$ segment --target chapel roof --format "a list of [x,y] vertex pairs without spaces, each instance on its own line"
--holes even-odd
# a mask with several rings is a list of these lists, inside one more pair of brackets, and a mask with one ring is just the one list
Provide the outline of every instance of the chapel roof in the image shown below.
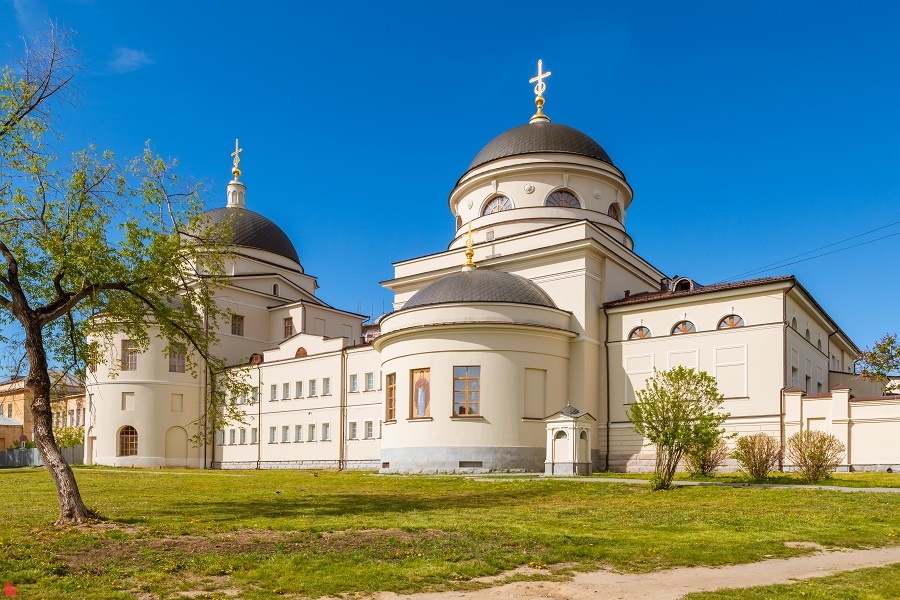
[[247,247],[270,252],[289,259],[299,264],[299,256],[292,242],[280,227],[266,217],[260,214],[241,207],[229,207],[212,208],[204,213],[209,217],[211,225],[229,222],[233,234],[232,245]]
[[796,281],[795,277],[791,275],[760,278],[709,285],[702,285],[694,283],[692,289],[677,290],[673,289],[635,294],[622,299],[608,302],[603,305],[606,307],[622,306],[671,298],[675,298],[732,289],[742,288],[789,281]]
[[421,306],[451,303],[468,303],[491,302],[523,304],[557,308],[551,297],[535,283],[519,275],[488,269],[472,269],[450,274],[426,286],[414,294],[404,305],[404,309]]
[[612,165],[612,160],[603,148],[588,135],[576,129],[563,124],[546,121],[538,121],[512,128],[491,140],[475,157],[469,166],[467,172],[494,160],[519,155],[539,153],[560,153],[584,156],[597,159]]

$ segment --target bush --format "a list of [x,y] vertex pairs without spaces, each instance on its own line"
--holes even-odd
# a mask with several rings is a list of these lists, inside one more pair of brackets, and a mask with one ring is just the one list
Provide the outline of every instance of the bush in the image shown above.
[[735,449],[730,456],[738,461],[742,469],[755,479],[765,479],[769,473],[776,469],[782,454],[781,444],[776,438],[765,433],[759,433],[740,437],[737,441]]
[[718,391],[715,379],[705,372],[679,366],[665,371],[654,371],[654,376],[647,380],[645,388],[636,393],[637,399],[628,409],[628,417],[632,422],[634,431],[654,444],[656,452],[655,479],[651,479],[651,489],[668,490],[683,453],[689,448],[701,446],[719,438],[723,431],[720,427],[729,415],[719,412],[722,398]]
[[787,456],[790,463],[795,465],[800,476],[805,481],[810,482],[825,478],[840,464],[846,449],[844,445],[832,434],[820,431],[805,430],[796,433],[789,438],[787,444]]
[[685,459],[687,471],[692,475],[697,476],[712,476],[716,470],[722,465],[729,455],[725,439],[718,437],[712,446],[706,445],[700,445],[690,448],[685,451]]
[[84,443],[84,426],[79,426],[77,427],[65,427],[54,430],[54,437],[58,448],[70,448]]

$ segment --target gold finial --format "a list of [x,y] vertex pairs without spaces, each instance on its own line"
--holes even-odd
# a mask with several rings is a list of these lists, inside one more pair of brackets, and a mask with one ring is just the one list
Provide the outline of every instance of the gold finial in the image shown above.
[[475,268],[476,266],[473,261],[474,253],[474,248],[473,250],[474,242],[471,227],[471,221],[468,226],[468,232],[467,236],[465,256],[466,256],[466,260],[463,266],[465,268]]
[[235,151],[230,155],[234,157],[232,173],[237,181],[241,174],[241,170],[239,167],[240,159],[239,155],[242,150],[239,146],[238,140],[236,137],[235,144]]
[[539,121],[544,122],[549,122],[549,118],[544,114],[542,109],[544,102],[543,94],[546,89],[546,84],[543,80],[551,75],[549,71],[545,73],[542,70],[542,60],[538,60],[538,73],[536,77],[530,79],[529,83],[536,83],[534,90],[536,95],[535,102],[538,111],[530,118],[530,123],[534,123]]

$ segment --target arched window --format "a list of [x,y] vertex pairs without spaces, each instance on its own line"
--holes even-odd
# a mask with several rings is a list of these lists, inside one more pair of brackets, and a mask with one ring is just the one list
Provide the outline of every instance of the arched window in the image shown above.
[[822,345],[821,338],[817,340],[817,346],[819,351],[821,352],[822,350]]
[[308,354],[307,350],[303,347],[298,347],[295,353],[295,358],[300,358],[308,356]]
[[457,214],[456,221],[456,225],[458,231],[462,226],[462,217],[458,215]]
[[805,337],[807,341],[810,341],[811,339],[810,330],[807,328],[805,332]]
[[721,319],[718,325],[718,329],[726,329],[730,328],[743,327],[745,324],[743,320],[739,315],[731,314]]
[[120,430],[119,437],[119,456],[136,456],[138,453],[138,434],[135,428],[131,426],[125,426]]
[[608,209],[607,215],[612,218],[618,221],[621,221],[621,214],[620,209],[618,203],[611,203]]
[[493,198],[486,204],[482,212],[482,216],[496,213],[502,211],[509,210],[513,208],[512,202],[508,197],[500,195]]
[[693,289],[694,285],[691,279],[684,277],[676,280],[673,287],[673,291],[690,291]]
[[641,326],[633,329],[630,333],[628,337],[629,340],[643,339],[652,337],[651,331],[645,326]]
[[272,294],[275,296],[279,296],[279,290],[280,292],[279,286],[276,282],[274,285],[273,283]]
[[582,208],[578,199],[572,192],[564,189],[560,189],[553,192],[548,196],[545,202],[545,206],[553,206],[571,208]]
[[675,325],[672,329],[672,335],[691,333],[696,332],[696,328],[692,322],[685,320],[677,323]]
[[791,321],[791,327],[796,330],[798,326],[796,318],[794,316]]

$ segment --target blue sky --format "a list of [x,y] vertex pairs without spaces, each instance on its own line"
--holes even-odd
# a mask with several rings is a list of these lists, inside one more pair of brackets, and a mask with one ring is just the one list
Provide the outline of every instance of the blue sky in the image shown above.
[[[139,3],[90,0],[0,0],[0,37],[5,43],[3,63],[49,18],[75,30],[82,63],[78,106],[62,109],[58,122],[72,148],[93,144],[123,157],[138,155],[148,138],[159,153],[179,159],[181,174],[207,183],[209,207],[223,205],[235,136],[240,138],[248,207],[277,221],[294,241],[306,271],[319,279],[319,296],[339,308],[379,313],[392,297],[377,284],[392,276],[391,262],[443,250],[453,235],[454,219],[446,205],[451,188],[479,149],[502,131],[526,122],[534,110],[531,78],[539,57],[551,73],[545,110],[553,120],[583,130],[602,144],[636,191],[626,222],[638,253],[669,275],[689,275],[701,283],[719,282],[881,227],[879,231],[807,255],[838,252],[757,275],[793,273],[862,348],[888,332],[900,332],[900,85],[900,3],[758,2],[586,2],[582,3],[482,2],[250,3],[226,0]],[[892,235],[852,249],[841,248]]]

